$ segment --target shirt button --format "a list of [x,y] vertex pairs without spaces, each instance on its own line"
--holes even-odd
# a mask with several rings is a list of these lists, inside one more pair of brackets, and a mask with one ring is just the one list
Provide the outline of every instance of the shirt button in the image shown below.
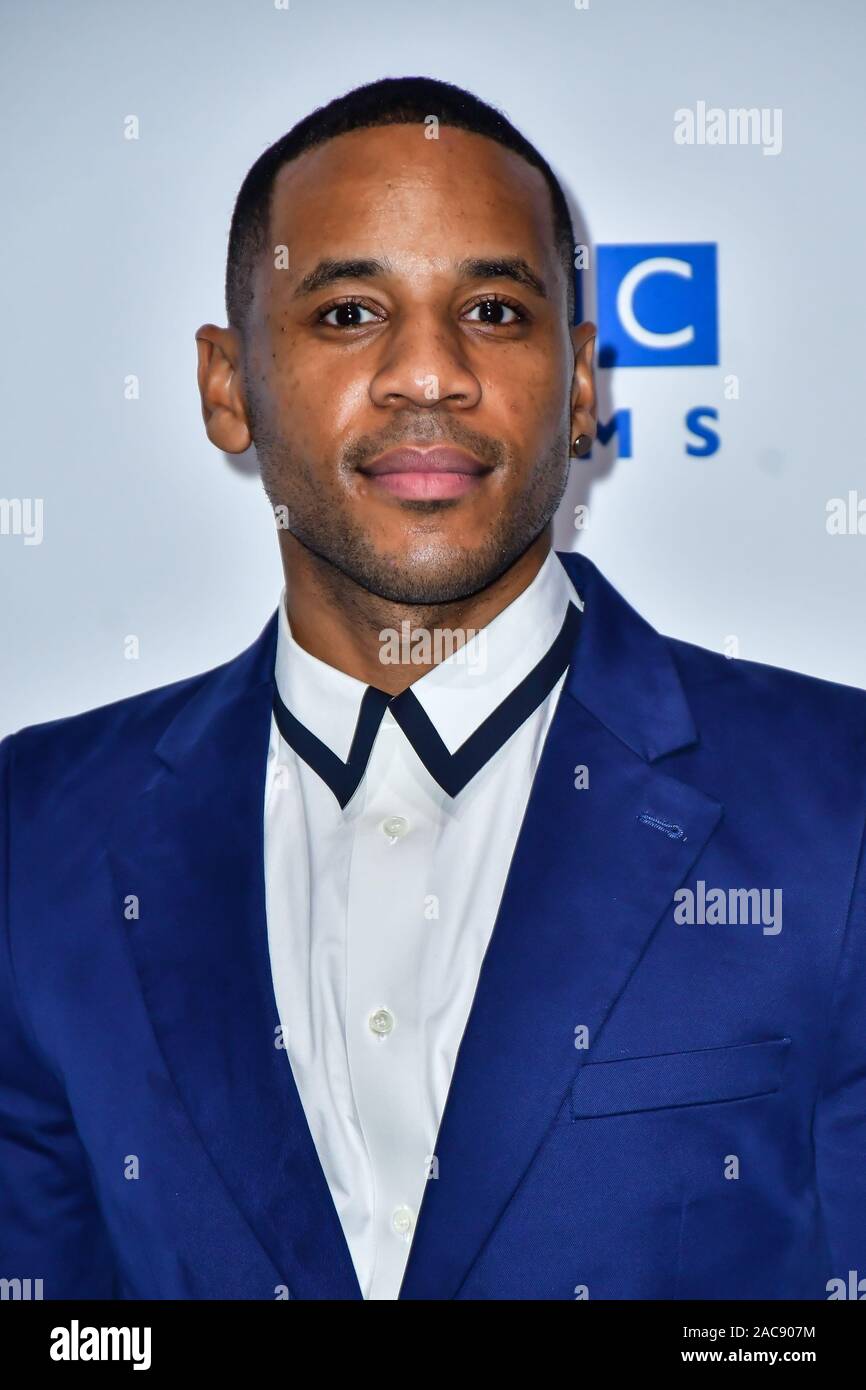
[[414,1223],[414,1215],[411,1209],[406,1205],[400,1205],[393,1211],[391,1221],[393,1231],[400,1237],[407,1238],[411,1234]]
[[380,1008],[370,1015],[368,1022],[370,1028],[373,1033],[380,1037],[385,1037],[393,1030],[395,1021],[391,1012],[385,1008]]
[[381,827],[384,834],[392,839],[397,839],[405,835],[409,829],[409,823],[407,819],[401,816],[393,816],[385,819],[382,823]]

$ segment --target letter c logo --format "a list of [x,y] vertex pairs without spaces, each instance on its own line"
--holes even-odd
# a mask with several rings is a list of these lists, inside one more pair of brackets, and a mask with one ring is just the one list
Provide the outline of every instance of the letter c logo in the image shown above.
[[669,333],[658,333],[645,328],[638,320],[635,314],[633,304],[635,293],[643,281],[656,274],[673,274],[685,279],[693,279],[693,267],[689,262],[671,257],[653,257],[638,263],[625,274],[618,289],[616,300],[616,309],[621,323],[632,339],[646,349],[659,351],[684,347],[694,340],[695,334],[693,324]]

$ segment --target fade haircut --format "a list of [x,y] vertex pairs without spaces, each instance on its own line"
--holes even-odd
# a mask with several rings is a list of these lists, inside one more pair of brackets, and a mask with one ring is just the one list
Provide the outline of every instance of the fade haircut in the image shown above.
[[424,123],[427,117],[435,116],[440,124],[484,136],[517,154],[543,174],[550,192],[555,240],[565,276],[569,322],[573,324],[575,309],[574,258],[574,233],[570,212],[560,183],[541,153],[496,109],[460,87],[434,78],[416,77],[385,78],[356,88],[310,113],[273,144],[254,163],[244,178],[235,203],[229,234],[226,274],[226,306],[229,324],[243,334],[246,316],[252,301],[254,272],[269,241],[270,213],[274,179],[281,168],[305,152],[349,131],[396,124]]

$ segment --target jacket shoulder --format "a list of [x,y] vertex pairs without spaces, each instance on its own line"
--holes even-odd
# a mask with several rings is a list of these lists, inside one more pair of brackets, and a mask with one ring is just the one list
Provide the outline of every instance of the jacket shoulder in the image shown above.
[[181,711],[200,694],[209,691],[217,701],[235,687],[261,678],[267,668],[275,626],[273,616],[257,639],[245,651],[205,671],[76,714],[23,727],[0,742],[0,752],[11,770],[19,817],[45,803],[46,797],[55,803],[72,798],[83,810],[90,802],[95,808],[109,789],[114,797],[121,788],[135,784],[144,768],[152,766],[152,750]]
[[7,736],[4,742],[11,745],[17,761],[38,762],[41,757],[52,761],[61,754],[65,760],[86,757],[89,749],[99,748],[102,753],[113,743],[125,748],[135,743],[155,740],[174,715],[213,672],[204,672],[74,714],[26,726]]
[[738,730],[745,741],[763,735],[776,747],[782,741],[796,739],[800,756],[820,754],[822,742],[827,749],[843,744],[856,747],[866,743],[866,690],[842,683],[753,660],[729,658],[720,653],[676,638],[664,637],[685,689],[701,728],[723,721]]

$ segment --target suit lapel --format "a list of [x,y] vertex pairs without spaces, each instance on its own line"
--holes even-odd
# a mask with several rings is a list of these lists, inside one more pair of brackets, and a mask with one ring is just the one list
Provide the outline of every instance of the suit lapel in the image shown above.
[[145,1002],[169,1072],[206,1151],[281,1281],[296,1298],[360,1299],[361,1294],[341,1226],[308,1127],[286,1052],[275,1045],[279,1020],[271,979],[264,892],[263,847],[263,801],[271,714],[276,615],[254,645],[234,661],[208,674],[161,738],[148,783],[121,818],[110,855],[116,893],[140,897],[140,917],[127,928]]
[[[578,1068],[588,1056],[674,894],[715,828],[723,809],[711,798],[653,766],[654,759],[694,742],[697,735],[667,644],[620,597],[582,556],[560,556],[586,605],[568,677],[544,747],[458,1057],[437,1142],[438,1178],[428,1181],[400,1297],[404,1299],[446,1299],[456,1296],[561,1107]],[[586,1027],[590,1051],[575,1049],[575,1029]],[[575,768],[586,765],[590,787],[575,789]]]

